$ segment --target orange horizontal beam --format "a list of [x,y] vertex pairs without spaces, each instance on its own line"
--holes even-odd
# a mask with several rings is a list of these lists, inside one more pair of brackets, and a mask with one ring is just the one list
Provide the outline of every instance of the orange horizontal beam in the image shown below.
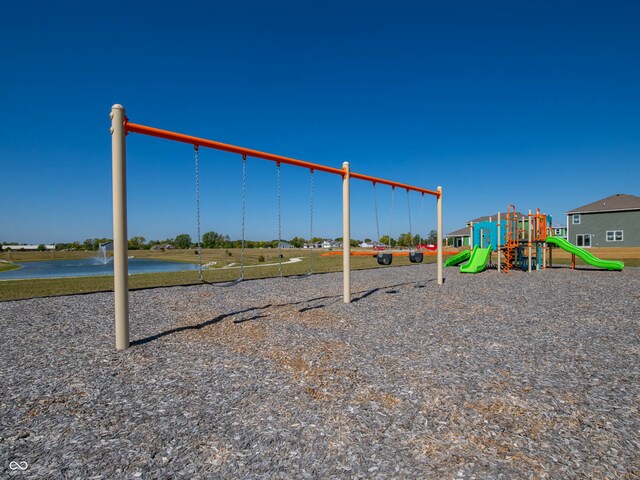
[[[345,172],[344,170],[273,154],[219,142],[142,125],[129,122],[125,120],[125,131],[128,133],[137,133],[155,137],[187,143],[192,145],[205,147],[242,155],[310,169],[338,175],[344,176]],[[378,183],[400,188],[425,194],[440,196],[439,192],[425,189],[366,175],[351,172],[349,177],[371,182],[375,184]]]
[[375,184],[378,183],[388,185],[394,188],[398,187],[404,189],[408,191],[415,191],[424,194],[435,195],[437,198],[440,194],[436,191],[424,189],[401,183],[357,173],[351,172],[350,176],[353,178],[367,181],[371,182]]
[[125,126],[127,133],[138,133],[170,140],[173,140],[198,146],[206,147],[252,157],[259,158],[285,164],[292,165],[339,175],[345,175],[343,170],[277,155],[223,143],[155,128],[127,122]]

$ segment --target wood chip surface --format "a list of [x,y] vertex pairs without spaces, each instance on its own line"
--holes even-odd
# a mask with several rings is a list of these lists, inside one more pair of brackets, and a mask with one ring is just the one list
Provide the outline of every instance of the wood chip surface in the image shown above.
[[142,290],[130,293],[132,348],[118,353],[114,346],[113,294],[103,293],[0,303],[0,478],[122,478],[383,479],[398,478],[477,479],[640,478],[640,268],[627,268],[622,272],[561,268],[529,273],[500,274],[493,269],[478,275],[461,275],[456,267],[445,270],[445,284],[435,283],[435,264],[353,272],[353,303],[342,303],[342,274],[323,274],[300,279],[282,278],[248,281],[227,289],[209,285]]

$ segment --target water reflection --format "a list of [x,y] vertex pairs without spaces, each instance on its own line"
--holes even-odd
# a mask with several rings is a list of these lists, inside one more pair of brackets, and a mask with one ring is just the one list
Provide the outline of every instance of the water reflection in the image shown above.
[[[44,278],[113,275],[113,262],[103,263],[103,259],[98,257],[86,258],[88,259],[70,260],[58,260],[18,263],[21,267],[20,269],[0,272],[0,280],[17,279]],[[194,264],[151,259],[135,259],[128,259],[130,274],[161,272],[184,271],[195,270],[199,267]],[[111,261],[113,257],[108,257]]]

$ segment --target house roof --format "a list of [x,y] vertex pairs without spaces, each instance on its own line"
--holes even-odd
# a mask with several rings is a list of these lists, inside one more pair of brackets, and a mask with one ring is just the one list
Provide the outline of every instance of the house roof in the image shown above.
[[567,212],[567,214],[580,213],[586,213],[605,212],[629,210],[640,210],[640,197],[627,194],[616,194],[574,209]]
[[468,237],[470,233],[468,227],[464,227],[462,228],[452,232],[448,233],[445,234],[445,237],[454,237],[459,236]]

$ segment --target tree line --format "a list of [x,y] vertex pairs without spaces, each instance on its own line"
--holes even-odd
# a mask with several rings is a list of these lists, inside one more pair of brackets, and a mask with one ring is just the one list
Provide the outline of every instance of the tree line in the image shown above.
[[[175,238],[148,241],[142,236],[133,236],[128,241],[128,250],[147,250],[157,246],[163,248],[167,246],[180,249],[198,248],[197,244],[188,233],[178,234]],[[401,234],[396,238],[391,238],[387,235],[380,237],[379,242],[385,245],[404,247],[416,246],[420,243],[436,244],[437,234],[435,230],[431,230],[426,238],[406,232]],[[229,236],[212,231],[203,234],[201,241],[202,248],[241,248],[243,240],[232,240]],[[97,251],[101,245],[113,241],[108,238],[90,238],[81,242],[55,243],[56,250],[80,250]],[[301,248],[308,243],[316,244],[321,243],[326,239],[319,237],[313,237],[309,243],[307,239],[296,236],[289,240],[281,240],[296,248]],[[277,248],[280,241],[276,240],[262,241],[245,240],[245,248]],[[351,246],[356,247],[363,243],[363,240],[351,239]],[[365,237],[364,242],[371,244],[372,240]],[[335,242],[342,242],[342,236],[335,239]],[[12,243],[3,242],[3,246]],[[0,244],[0,251],[3,249]],[[46,249],[42,246],[42,250]]]

